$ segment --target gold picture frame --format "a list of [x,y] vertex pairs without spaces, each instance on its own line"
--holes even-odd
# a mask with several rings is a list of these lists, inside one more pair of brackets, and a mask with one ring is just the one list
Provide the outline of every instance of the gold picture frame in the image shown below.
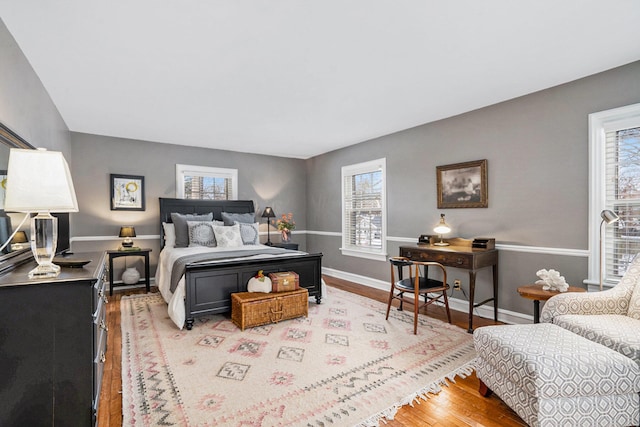
[[480,160],[446,165],[436,167],[437,181],[437,205],[438,209],[454,208],[488,208],[487,159]]

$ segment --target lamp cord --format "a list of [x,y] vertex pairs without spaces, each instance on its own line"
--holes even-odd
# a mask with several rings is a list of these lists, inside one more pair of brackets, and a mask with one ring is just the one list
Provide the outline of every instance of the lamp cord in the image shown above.
[[25,214],[25,216],[19,225],[15,229],[4,244],[0,247],[0,252],[5,249],[7,245],[11,242],[15,235],[18,231],[23,225],[25,223],[26,219],[30,217],[30,213],[29,212]]

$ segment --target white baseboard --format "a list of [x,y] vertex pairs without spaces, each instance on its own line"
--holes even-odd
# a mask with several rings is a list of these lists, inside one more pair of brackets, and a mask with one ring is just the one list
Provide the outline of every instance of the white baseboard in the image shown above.
[[[323,267],[321,273],[334,277],[388,292],[389,290],[389,282],[339,270]],[[511,324],[524,324],[533,322],[533,316],[502,309],[498,309],[498,320],[504,323]],[[450,297],[449,302],[450,309],[466,313],[468,313],[468,300]],[[494,315],[493,306],[482,306],[474,308],[474,314],[483,318],[493,319]]]

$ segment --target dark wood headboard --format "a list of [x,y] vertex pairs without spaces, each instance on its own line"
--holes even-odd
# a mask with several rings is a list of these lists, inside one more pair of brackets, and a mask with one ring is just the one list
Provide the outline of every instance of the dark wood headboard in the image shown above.
[[161,238],[160,247],[164,248],[164,230],[162,224],[164,222],[171,223],[171,213],[192,214],[204,214],[212,212],[214,220],[222,220],[221,212],[236,213],[255,213],[253,201],[249,200],[206,200],[186,199],[164,198],[159,198],[160,208],[160,236]]

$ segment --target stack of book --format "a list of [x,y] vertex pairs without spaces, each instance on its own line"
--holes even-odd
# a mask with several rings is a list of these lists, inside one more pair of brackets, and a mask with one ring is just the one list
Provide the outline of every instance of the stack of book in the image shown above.
[[141,249],[141,248],[136,246],[126,247],[121,246],[117,249],[120,251],[140,251]]

